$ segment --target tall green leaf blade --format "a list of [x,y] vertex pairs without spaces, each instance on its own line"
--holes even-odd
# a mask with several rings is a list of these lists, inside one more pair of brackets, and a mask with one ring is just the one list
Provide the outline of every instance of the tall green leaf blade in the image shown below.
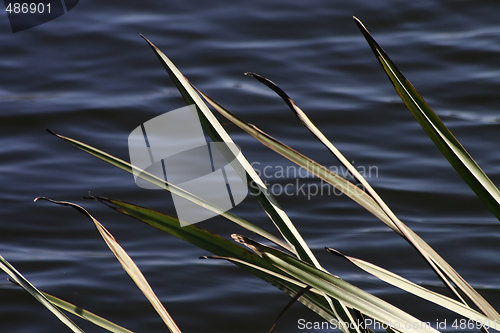
[[[290,246],[266,232],[262,231],[248,222],[240,219],[234,215],[223,211],[207,202],[200,202],[201,199],[196,197],[180,188],[176,187],[141,169],[134,166],[127,162],[96,148],[74,139],[57,134],[50,131],[50,133],[80,149],[102,160],[126,171],[132,173],[134,169],[137,171],[138,176],[159,186],[167,189],[173,193],[180,195],[208,209],[213,209],[231,221],[271,241],[292,252]],[[157,228],[201,247],[206,248],[196,242],[197,234],[193,238],[185,236],[184,232],[196,226],[193,225],[187,225],[181,228],[178,220],[170,217],[168,218],[155,211],[151,218],[151,210],[119,201],[99,197],[98,201],[106,202],[113,208],[127,215],[134,217]],[[336,318],[325,298],[309,293],[300,298],[299,301],[328,321]],[[292,297],[294,297],[301,289],[295,285],[288,282],[270,278],[267,276],[255,274]],[[225,248],[234,244],[224,239],[226,241],[221,248]],[[250,251],[246,253],[253,255]]]
[[[359,19],[354,18],[356,23],[403,101],[426,132],[443,154],[471,188],[496,217],[500,219],[500,192],[448,129],[411,84],[398,69],[370,34]],[[493,320],[498,320],[500,316],[496,310],[475,290],[448,264],[431,249],[434,254],[432,260],[445,275],[486,315]]]
[[[272,274],[264,274],[270,271],[279,272],[274,267],[255,254],[243,247],[207,230],[196,225],[188,225],[181,227],[178,219],[150,209],[118,200],[101,197],[92,197],[123,214],[130,216],[151,226],[210,252],[218,256],[229,257],[233,257],[246,263],[239,266],[266,281],[291,296],[294,297],[304,286],[295,282],[291,282],[289,276],[282,279]],[[328,321],[334,318],[334,315],[323,297],[311,293],[307,293],[298,300]],[[259,270],[254,268],[259,266]]]
[[382,212],[378,212],[383,216],[379,216],[383,221],[415,247],[427,261],[431,267],[442,280],[445,285],[456,295],[456,297],[466,303],[460,294],[449,280],[446,274],[424,248],[428,246],[419,238],[401,221],[397,217],[371,186],[349,161],[343,155],[326,137],[314,124],[307,116],[286,93],[273,82],[266,78],[254,73],[245,73],[248,75],[255,78],[260,82],[264,84],[278,94],[301,121],[317,138],[346,168],[363,187],[367,193]]
[[77,140],[49,131],[53,135],[88,153],[102,160],[126,171],[130,173],[136,173],[139,177],[173,193],[189,200],[205,208],[213,211],[226,218],[232,222],[276,244],[289,251],[293,252],[291,247],[280,239],[266,231],[243,219],[207,201],[202,199],[179,187],[146,171],[135,166],[130,163],[112,155],[94,147]]
[[[262,256],[262,257],[287,274],[308,285],[319,291],[323,292],[336,299],[370,317],[382,323],[391,324],[399,323],[399,328],[395,326],[396,330],[418,332],[439,332],[419,320],[398,308],[372,295],[325,271],[316,268],[285,253],[253,241],[243,236],[233,236],[234,239],[243,244]],[[413,326],[407,328],[406,325]]]
[[[304,293],[306,288],[308,290],[320,296],[330,297],[319,290],[312,288],[305,283],[278,272],[274,271],[258,266],[252,264],[233,257],[211,256],[206,256],[201,259],[221,259],[230,261],[236,264],[240,264],[244,266],[248,266],[256,269],[270,275],[289,282],[301,288]],[[357,325],[354,321],[352,326],[349,326],[350,318],[342,318],[343,322],[344,323],[339,323],[338,319],[335,322],[339,328],[344,328],[343,331],[355,331],[372,332],[372,330],[366,327],[363,331],[363,325]],[[341,303],[337,299],[332,299],[332,303],[335,303],[334,306],[341,306]],[[240,235],[232,235],[237,239],[239,239]],[[341,316],[342,314],[337,313],[337,317]]]
[[474,320],[478,323],[486,323],[491,320],[487,317],[457,301],[450,298],[429,290],[410,281],[394,273],[366,261],[345,255],[336,250],[327,247],[327,251],[344,258],[366,272],[373,275],[386,282],[392,285],[445,308],[449,310],[457,313],[467,318]]
[[23,288],[50,311],[63,323],[74,332],[78,332],[83,333],[84,331],[78,327],[78,326],[59,310],[55,307],[51,303],[43,293],[42,293],[35,287],[20,273],[6,260],[0,255],[0,268],[12,278],[14,282]]
[[139,220],[153,227],[210,252],[217,255],[234,257],[248,260],[257,264],[262,262],[259,258],[246,249],[220,236],[194,224],[182,226],[177,218],[164,214],[154,210],[118,200],[103,197],[93,196],[92,198],[121,213]]
[[202,92],[198,90],[212,107],[234,124],[252,136],[264,145],[286,158],[300,166],[336,188],[376,216],[389,224],[396,232],[401,233],[393,224],[387,216],[387,215],[373,199],[365,192],[347,180],[341,177],[327,168],[274,138],[254,125],[250,124],[238,117],[218,103]]
[[466,303],[457,289],[464,293],[480,310],[492,320],[500,320],[500,316],[496,310],[449,265],[446,261],[415,233],[396,217],[381,199],[377,201],[372,197],[345,179],[337,175],[316,162],[299,153],[275,139],[255,126],[244,121],[198,90],[203,97],[220,113],[229,120],[268,147],[278,153],[317,176],[338,189],[377,217],[416,248],[419,252],[445,284],[455,295],[459,299]]
[[357,181],[361,184],[364,191],[368,193],[387,216],[393,223],[400,233],[404,235],[404,231],[400,227],[401,223],[390,209],[366,180],[359,172],[315,125],[301,108],[280,88],[272,81],[260,75],[253,73],[247,73],[245,74],[256,79],[260,82],[264,84],[280,96],[299,119],[314,136],[334,155]]
[[[239,153],[237,160],[246,172],[246,179],[242,179],[248,182],[250,191],[255,195],[257,199],[288,243],[294,247],[294,252],[302,259],[313,264],[317,267],[321,266],[310,249],[287,215],[281,208],[253,168],[243,155]],[[147,39],[143,37],[149,44],[172,79],[188,105],[196,105],[199,118],[203,126],[214,141],[220,141],[228,143],[233,143],[231,138],[203,101],[189,82],[166,55]]]
[[[132,173],[134,169],[137,171],[138,176],[150,182],[168,190],[175,194],[180,195],[208,209],[212,209],[233,222],[259,235],[292,252],[290,246],[275,237],[246,221],[207,202],[204,202],[199,198],[151,174],[146,171],[136,167],[127,162],[96,148],[74,139],[57,134],[50,131],[49,132],[61,139],[84,151],[126,171]],[[331,320],[334,316],[328,304],[324,304],[324,299],[319,298],[314,295],[307,295],[299,301],[327,320]],[[294,297],[299,290],[293,286],[279,281],[269,280],[263,277],[262,278],[289,295]],[[128,210],[128,214],[132,216],[131,211],[136,213],[144,209],[142,206],[137,209]],[[174,223],[177,223],[177,231],[180,227],[179,222],[176,218]],[[180,229],[181,231],[185,230],[191,226],[186,226]],[[118,205],[119,201],[109,201]],[[125,214],[125,210],[118,210]],[[174,234],[175,237],[183,238]],[[105,198],[99,198],[101,201]],[[126,205],[124,202],[120,204]]]
[[444,124],[429,106],[415,88],[404,76],[370,34],[361,22],[355,17],[355,21],[395,88],[400,97],[425,131],[446,158],[464,180],[496,217],[500,220],[500,192],[498,189]]
[[[348,196],[381,219],[386,219],[392,228],[393,225],[387,215],[373,199],[363,191],[350,182],[339,176],[320,164],[310,159],[287,146],[270,136],[253,125],[247,123],[236,116],[199,90],[197,90],[210,105],[229,120],[268,147],[322,179],[339,189]],[[356,321],[345,307],[341,303],[337,305],[332,304],[332,309],[336,310],[342,320],[348,320],[353,324],[348,326],[350,330],[359,332],[359,326],[355,324]],[[401,232],[396,227],[395,232]]]
[[175,322],[159,300],[140,270],[132,259],[116,240],[109,231],[84,208],[71,202],[58,201],[43,197],[38,197],[35,201],[42,199],[60,205],[73,207],[78,211],[91,219],[101,236],[120,263],[126,272],[146,297],[162,319],[168,328],[173,333],[182,333]]
[[131,333],[133,332],[107,320],[91,312],[70,303],[61,299],[46,293],[42,292],[43,295],[55,306],[83,319],[88,321],[111,332],[118,333]]

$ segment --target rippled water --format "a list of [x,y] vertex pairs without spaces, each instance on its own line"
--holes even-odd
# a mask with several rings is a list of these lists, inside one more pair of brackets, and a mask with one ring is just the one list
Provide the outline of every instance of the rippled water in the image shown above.
[[[369,179],[396,214],[435,248],[497,309],[500,305],[498,240],[500,225],[450,167],[400,101],[351,18],[357,15],[494,182],[500,183],[499,127],[500,47],[499,3],[495,1],[317,1],[147,1],[135,2],[82,0],[70,13],[38,27],[12,34],[5,14],[0,21],[0,187],[0,252],[39,288],[95,312],[136,332],[166,331],[159,318],[120,267],[88,220],[71,209],[31,201],[41,195],[84,204],[116,237],[137,262],[183,332],[265,332],[289,298],[266,283],[229,264],[196,259],[206,252],[120,215],[99,204],[81,199],[88,193],[118,198],[175,214],[169,194],[137,188],[131,176],[73,148],[45,132],[46,128],[97,146],[128,160],[127,137],[135,127],[159,114],[183,106],[181,98],[149,47],[139,36],[141,32],[166,53],[193,83],[238,115],[327,166],[339,168],[337,161],[316,141],[274,94],[242,73],[250,70],[271,78],[287,92],[356,167],[374,170]],[[402,307],[425,321],[450,318],[450,314],[384,284],[323,251],[324,245],[375,263],[436,290],[443,290],[439,281],[412,248],[380,222],[347,199],[333,195],[299,195],[295,196],[278,195],[278,199],[325,267],[341,277]],[[0,284],[0,332],[58,332],[66,329],[33,299],[4,279]],[[227,129],[257,169],[272,171],[266,182],[283,185],[297,180],[290,174],[282,176],[276,170],[292,165],[229,124]],[[278,325],[276,332],[299,332],[297,319],[321,320],[301,305],[295,305]],[[250,196],[234,212],[272,231],[271,223]],[[216,218],[199,224],[224,235],[241,231]],[[299,179],[298,187],[321,185],[316,179]],[[90,332],[98,331],[96,327],[77,321]]]

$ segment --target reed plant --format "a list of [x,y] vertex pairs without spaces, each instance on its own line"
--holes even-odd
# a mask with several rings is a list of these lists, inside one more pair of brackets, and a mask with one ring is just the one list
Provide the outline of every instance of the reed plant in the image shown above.
[[[438,332],[437,328],[430,327],[415,317],[419,314],[411,314],[347,282],[323,268],[291,220],[275,199],[243,154],[239,154],[235,162],[246,172],[241,176],[281,236],[278,237],[248,221],[190,193],[171,183],[97,148],[75,139],[51,132],[59,138],[86,152],[130,173],[134,173],[144,179],[216,213],[228,221],[246,229],[249,235],[233,234],[232,241],[196,225],[182,226],[178,219],[148,208],[122,201],[98,196],[90,197],[125,215],[130,216],[153,227],[197,246],[213,254],[203,259],[229,261],[271,284],[290,296],[291,302],[298,301],[343,332],[356,333],[373,332],[366,319],[382,324],[387,332]],[[428,244],[398,218],[359,172],[313,123],[302,109],[281,89],[269,79],[254,73],[246,73],[276,93],[308,129],[351,174],[351,181],[345,178],[274,138],[254,125],[248,123],[225,108],[191,84],[164,53],[144,37],[173,81],[187,104],[196,106],[196,112],[205,130],[214,142],[234,143],[212,111],[213,110],[269,148],[333,186],[385,224],[409,243],[442,281],[448,293],[439,293],[428,289],[381,267],[330,248],[325,250],[349,261],[364,271],[398,288],[456,313],[457,318],[465,318],[474,324],[472,328],[485,332],[497,328],[492,323],[500,322],[500,314]],[[500,192],[382,49],[359,20],[355,18],[356,23],[400,97],[427,134],[458,173],[495,217],[500,218]],[[9,274],[13,282],[26,289],[74,332],[83,331],[59,309],[90,321],[113,332],[131,332],[124,328],[76,306],[37,290],[1,256],[0,267]],[[159,300],[134,262],[108,231],[84,208],[73,203],[43,198],[37,198],[72,207],[89,217],[110,249],[136,284],[150,301],[171,332],[181,332]],[[470,325],[463,330],[472,331]]]

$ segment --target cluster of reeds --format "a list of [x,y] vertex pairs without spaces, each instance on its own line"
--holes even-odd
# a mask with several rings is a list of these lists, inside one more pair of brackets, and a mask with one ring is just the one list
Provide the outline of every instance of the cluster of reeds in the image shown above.
[[[250,231],[253,236],[234,234],[231,241],[196,225],[181,226],[178,219],[147,208],[118,200],[101,197],[91,197],[121,213],[133,217],[158,229],[195,245],[213,254],[203,258],[229,261],[268,282],[292,297],[292,301],[299,301],[330,323],[336,323],[340,330],[351,333],[373,332],[365,320],[386,324],[384,328],[389,332],[438,332],[438,330],[422,323],[412,315],[345,281],[323,268],[292,222],[243,155],[238,155],[236,161],[245,172],[244,180],[281,235],[277,237],[259,227],[127,162],[80,141],[53,133],[58,137],[80,149],[130,173],[134,172],[144,179],[217,213],[222,217]],[[396,216],[377,193],[355,168],[312,122],[287,94],[269,80],[257,74],[247,73],[277,93],[302,122],[351,174],[354,182],[347,180],[236,116],[192,85],[163,53],[145,38],[167,71],[188,105],[195,105],[198,116],[204,128],[214,142],[234,143],[231,138],[206,104],[261,143],[335,187],[379,219],[408,242],[425,259],[447,288],[449,295],[441,294],[427,289],[389,271],[361,259],[351,257],[330,248],[325,249],[330,253],[341,256],[366,272],[392,285],[452,311],[476,324],[475,328],[487,333],[490,323],[500,322],[500,314],[442,258],[431,247]],[[379,46],[359,20],[354,19],[401,98],[428,135],[459,174],[496,217],[500,219],[500,192]],[[74,332],[83,332],[60,309],[88,320],[113,332],[126,332],[130,331],[69,303],[37,290],[1,256],[0,266],[17,284],[23,287],[51,311]],[[171,332],[181,332],[152,290],[137,266],[113,237],[87,210],[73,203],[37,198],[76,208],[91,219],[103,238],[129,275],[150,301]],[[264,245],[260,239],[266,240],[274,246]]]

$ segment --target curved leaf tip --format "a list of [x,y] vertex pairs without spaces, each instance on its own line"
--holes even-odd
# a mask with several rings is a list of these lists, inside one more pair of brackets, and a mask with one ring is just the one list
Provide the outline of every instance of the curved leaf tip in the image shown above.
[[345,259],[345,255],[344,255],[340,252],[339,251],[332,248],[325,247],[325,250],[328,252],[337,256],[344,257]]
[[76,204],[70,202],[64,201],[59,201],[55,200],[45,197],[38,197],[34,199],[34,202],[36,202],[40,200],[43,200],[48,201],[52,203],[64,206],[69,206],[74,208],[83,214],[93,219],[93,218],[89,212],[87,210],[80,206]]

